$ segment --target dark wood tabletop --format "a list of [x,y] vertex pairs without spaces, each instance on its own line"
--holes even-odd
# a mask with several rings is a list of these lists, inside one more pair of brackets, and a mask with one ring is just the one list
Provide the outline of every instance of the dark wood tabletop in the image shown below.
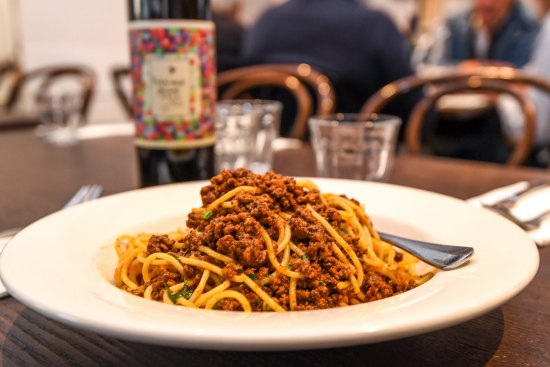
[[[0,299],[0,365],[75,366],[251,366],[537,366],[550,366],[550,250],[540,249],[541,265],[532,283],[514,299],[478,318],[439,331],[387,342],[344,348],[287,352],[246,352],[208,351],[163,347],[119,340],[74,328],[50,319],[32,310],[11,297]],[[131,136],[84,140],[75,146],[59,148],[46,145],[29,130],[12,130],[0,132],[0,230],[28,224],[59,209],[82,184],[97,183],[104,186],[104,196],[137,188],[139,184]],[[428,157],[399,155],[390,179],[391,183],[428,190],[464,199],[507,184],[548,176],[548,171]],[[315,173],[312,152],[306,149],[278,152],[274,168],[283,174],[312,177]]]

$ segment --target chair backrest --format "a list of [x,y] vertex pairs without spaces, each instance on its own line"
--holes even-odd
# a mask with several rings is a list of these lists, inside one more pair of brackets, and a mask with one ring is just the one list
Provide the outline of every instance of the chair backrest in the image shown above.
[[287,73],[297,78],[308,86],[316,98],[316,109],[315,113],[321,115],[328,115],[334,113],[335,105],[335,93],[332,84],[327,76],[307,64],[268,64],[247,66],[234,69],[223,72],[218,76],[218,86],[226,85],[228,82],[248,76],[257,72],[270,71],[277,71]]
[[259,88],[266,87],[277,87],[289,91],[295,99],[297,107],[293,125],[288,137],[297,138],[303,138],[306,133],[307,127],[307,120],[312,113],[313,107],[312,97],[303,83],[293,76],[283,72],[275,71],[259,71],[233,80],[222,77],[219,81],[219,86],[224,86],[226,81],[228,86],[221,95],[219,99],[229,99],[252,98],[252,96],[245,93]]
[[297,111],[289,137],[304,139],[307,134],[307,121],[313,112],[313,106],[316,105],[315,114],[320,115],[328,115],[333,113],[335,105],[335,97],[332,85],[327,77],[307,64],[266,64],[243,67],[222,72],[218,76],[218,87],[223,90],[219,99],[227,99],[247,97],[244,93],[253,89],[261,87],[276,87],[284,89],[290,92],[296,100]]
[[[335,103],[335,94],[334,89],[328,77],[306,64],[266,64],[242,67],[221,72],[217,77],[218,87],[223,89],[219,99],[241,98],[246,97],[245,93],[262,86],[282,88],[289,91],[297,102],[297,111],[294,121],[293,128],[289,136],[303,139],[307,131],[307,120],[312,113],[312,107],[316,105],[315,114],[322,115],[328,115],[334,113]],[[130,76],[130,68],[118,67],[112,69],[111,76],[117,97],[129,117],[133,117],[133,111],[129,94],[124,85],[124,81]],[[311,96],[312,92],[315,102]]]
[[426,119],[428,113],[442,97],[450,94],[462,92],[485,92],[505,94],[511,95],[520,105],[525,117],[523,134],[519,140],[515,143],[514,148],[506,163],[510,165],[520,165],[527,159],[532,149],[536,126],[536,108],[533,102],[524,95],[517,92],[504,83],[498,81],[483,79],[477,79],[472,85],[472,81],[456,83],[440,87],[437,91],[426,96],[417,104],[413,110],[409,119],[405,135],[407,151],[414,154],[420,154],[422,150],[421,138],[423,125]]
[[0,62],[0,107],[3,107],[7,106],[10,100],[13,93],[13,89],[19,84],[22,74],[20,69],[16,63],[9,61]]
[[115,93],[125,112],[128,118],[133,118],[133,109],[131,103],[131,89],[129,92],[128,87],[126,82],[130,82],[130,69],[126,67],[116,67],[111,70],[111,78],[113,85]]
[[507,162],[512,165],[518,165],[523,163],[529,154],[532,147],[536,125],[536,110],[532,101],[522,94],[517,93],[515,87],[526,85],[540,89],[550,94],[550,82],[542,78],[508,67],[497,67],[489,66],[484,68],[480,68],[473,72],[450,72],[436,76],[410,76],[396,81],[387,85],[367,100],[360,113],[369,115],[373,113],[380,113],[387,104],[398,96],[420,88],[433,86],[434,88],[426,90],[426,97],[420,101],[411,114],[405,132],[407,149],[415,154],[421,151],[420,142],[420,129],[428,111],[444,96],[455,93],[468,92],[487,92],[511,95],[518,101],[525,116],[525,125],[522,136],[516,143],[514,149]]
[[7,104],[7,108],[13,108],[22,96],[24,91],[32,81],[37,81],[38,85],[34,93],[34,100],[36,101],[51,94],[55,85],[70,81],[72,84],[76,84],[79,88],[78,92],[81,100],[80,109],[80,119],[81,123],[87,122],[90,105],[96,86],[96,73],[90,68],[83,65],[56,65],[50,66],[42,67],[23,73]]

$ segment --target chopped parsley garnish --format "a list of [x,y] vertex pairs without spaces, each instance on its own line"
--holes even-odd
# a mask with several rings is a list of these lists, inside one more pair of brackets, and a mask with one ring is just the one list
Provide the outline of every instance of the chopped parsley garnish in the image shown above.
[[257,280],[257,278],[255,274],[253,273],[249,274],[247,274],[248,277],[254,280]]
[[299,257],[303,260],[308,260],[308,258],[306,254],[303,254]]
[[208,220],[212,217],[213,213],[213,212],[209,210],[205,212],[202,217],[204,220]]
[[192,295],[193,294],[193,290],[192,289],[188,289],[187,284],[185,279],[184,281],[184,287],[179,291],[175,293],[172,293],[168,284],[164,283],[163,284],[166,290],[168,296],[174,304],[175,303],[176,303],[179,298],[184,297],[185,299],[189,299]]
[[347,234],[347,232],[345,228],[341,227],[340,226],[340,231],[345,234]]

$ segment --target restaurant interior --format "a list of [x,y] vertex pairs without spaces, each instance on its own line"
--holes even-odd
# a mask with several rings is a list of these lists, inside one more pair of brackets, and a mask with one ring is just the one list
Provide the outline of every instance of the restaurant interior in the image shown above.
[[550,366],[550,251],[550,118],[550,0],[101,0],[0,0],[0,366],[95,365],[290,366]]

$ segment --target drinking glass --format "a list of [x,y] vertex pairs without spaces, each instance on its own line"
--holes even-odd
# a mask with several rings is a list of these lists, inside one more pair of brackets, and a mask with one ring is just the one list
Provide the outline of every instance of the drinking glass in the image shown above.
[[317,174],[322,177],[329,177],[376,181],[386,181],[392,167],[396,148],[398,132],[401,124],[401,119],[397,117],[388,115],[379,115],[367,116],[356,114],[336,114],[329,116],[316,116],[309,119],[309,125],[312,145],[314,150],[316,162]]
[[57,146],[66,146],[75,145],[78,141],[79,112],[81,101],[79,96],[71,94],[62,94],[60,95],[55,95],[41,96],[36,102],[36,107],[40,124],[38,127],[38,134],[48,143]]
[[273,162],[273,142],[279,136],[279,132],[282,109],[282,105],[279,101],[265,100],[222,100],[217,103],[216,110],[216,131],[217,141],[215,150],[216,156],[216,171],[219,172],[222,168],[235,169],[241,167],[247,168],[256,173],[264,173],[272,168]]

